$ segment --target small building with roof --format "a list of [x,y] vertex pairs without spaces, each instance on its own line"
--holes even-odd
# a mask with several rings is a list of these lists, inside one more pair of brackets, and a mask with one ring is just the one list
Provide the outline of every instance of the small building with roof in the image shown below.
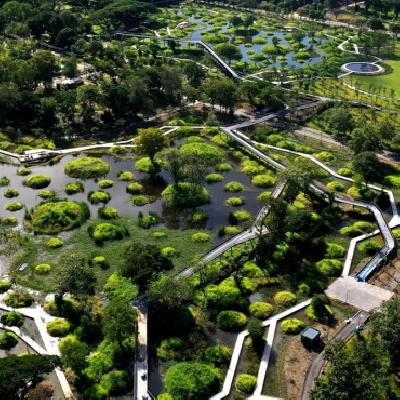
[[301,333],[301,341],[306,348],[316,348],[320,345],[321,341],[321,332],[317,329],[310,327],[306,327]]

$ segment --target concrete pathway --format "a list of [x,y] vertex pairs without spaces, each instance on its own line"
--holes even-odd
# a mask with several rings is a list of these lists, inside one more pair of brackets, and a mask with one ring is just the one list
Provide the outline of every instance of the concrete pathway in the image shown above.
[[[265,327],[269,327],[266,345],[267,350],[264,350],[260,365],[260,369],[258,374],[256,391],[261,393],[265,374],[268,365],[270,354],[270,349],[272,345],[277,322],[282,319],[305,308],[310,304],[311,300],[307,300],[293,307],[270,318],[261,324]],[[228,396],[231,391],[232,386],[236,369],[245,339],[249,333],[247,329],[238,334],[227,373],[225,377],[221,392],[211,397],[210,400],[220,400],[225,397]]]
[[357,308],[368,312],[379,307],[382,303],[391,299],[394,293],[388,290],[363,282],[357,282],[352,276],[342,276],[336,280],[327,288],[325,292],[327,296],[345,303],[350,304]]
[[138,341],[137,346],[135,368],[135,399],[140,400],[146,400],[149,391],[148,386],[148,328],[147,330],[148,322],[148,307],[146,301],[142,301],[135,305],[138,313],[137,324],[137,339]]

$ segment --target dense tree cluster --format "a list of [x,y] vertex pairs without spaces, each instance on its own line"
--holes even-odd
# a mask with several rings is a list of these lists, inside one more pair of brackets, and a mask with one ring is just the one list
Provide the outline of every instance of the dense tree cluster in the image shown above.
[[366,335],[358,335],[346,344],[338,342],[329,345],[325,352],[325,356],[330,364],[323,376],[317,379],[316,386],[312,391],[311,400],[346,399],[393,399],[398,397],[398,388],[396,383],[399,370],[399,356],[398,352],[400,325],[397,318],[400,305],[399,299],[393,299],[384,304],[380,310],[373,312],[371,319],[371,328]]

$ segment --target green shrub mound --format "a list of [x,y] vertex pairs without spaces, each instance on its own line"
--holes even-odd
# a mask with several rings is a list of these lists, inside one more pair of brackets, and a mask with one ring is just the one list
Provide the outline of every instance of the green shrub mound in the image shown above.
[[129,184],[126,189],[127,192],[134,195],[141,194],[143,191],[143,185],[138,182],[133,182]]
[[105,189],[113,187],[114,181],[110,179],[103,179],[98,182],[98,185],[100,189]]
[[158,167],[158,165],[153,165],[150,159],[150,157],[143,157],[141,158],[135,162],[135,168],[139,171],[145,173],[151,173],[156,171]]
[[272,186],[276,184],[277,179],[275,175],[271,171],[267,171],[267,173],[254,176],[251,180],[251,182],[254,186],[263,188],[267,188]]
[[17,345],[18,341],[18,337],[15,333],[6,331],[6,332],[0,334],[0,349],[5,350],[9,350],[13,348]]
[[127,372],[123,370],[112,370],[106,374],[102,375],[99,385],[101,389],[100,390],[103,394],[104,392],[107,397],[112,396],[117,396],[125,394],[129,389],[130,381],[129,376]]
[[359,246],[359,250],[364,252],[369,255],[374,255],[378,251],[381,249],[382,245],[381,245],[377,242],[373,240],[369,240],[362,242]]
[[221,237],[223,235],[234,235],[238,234],[241,230],[239,227],[235,226],[226,226],[221,228],[220,233]]
[[54,237],[55,238],[50,238],[47,243],[46,242],[47,247],[55,249],[56,248],[62,247],[64,243],[63,242],[60,238]]
[[221,163],[217,165],[216,164],[215,170],[219,172],[228,172],[232,170],[232,168],[231,164],[227,163]]
[[58,318],[54,320],[47,323],[46,327],[48,332],[50,336],[57,337],[63,337],[67,335],[69,333],[71,329],[71,325],[68,321],[63,319]]
[[353,176],[353,171],[349,168],[344,167],[339,169],[338,169],[337,173],[342,176],[346,177],[350,177]]
[[208,143],[204,142],[195,142],[193,143],[186,143],[180,146],[180,151],[184,154],[193,154],[200,157],[202,159],[207,161],[209,165],[215,165],[221,162],[223,157],[223,152],[218,148]]
[[133,205],[136,206],[140,207],[151,203],[155,200],[154,197],[147,195],[143,195],[137,194],[139,195],[133,195],[130,200]]
[[31,174],[31,170],[28,168],[23,167],[17,170],[17,175],[22,176],[26,176]]
[[159,348],[157,348],[157,354],[158,358],[165,361],[169,360],[178,359],[179,357],[184,344],[183,340],[177,337],[172,337],[162,340],[162,341]]
[[324,162],[328,162],[334,160],[335,158],[332,154],[326,151],[325,151],[315,154],[315,158],[320,161]]
[[7,203],[4,208],[8,211],[14,212],[22,209],[23,208],[23,204],[20,202],[9,202],[11,203]]
[[43,199],[47,199],[54,198],[56,196],[56,192],[54,190],[50,190],[49,189],[41,191],[37,194],[37,195]]
[[135,175],[130,171],[126,170],[122,170],[117,173],[117,179],[121,181],[131,181],[135,179]]
[[333,243],[327,243],[327,245],[326,254],[327,258],[340,258],[344,257],[346,251],[344,247],[340,245]]
[[103,203],[104,204],[108,203],[111,199],[111,194],[102,190],[97,190],[99,191],[90,191],[88,194],[88,199],[90,203],[95,204]]
[[249,394],[253,393],[257,383],[257,379],[255,376],[246,374],[239,374],[235,381],[235,387],[239,392],[243,392],[244,393]]
[[110,265],[109,263],[104,256],[96,256],[89,260],[89,265],[96,268],[106,269],[110,267]]
[[98,216],[103,219],[108,220],[115,219],[119,218],[119,211],[115,208],[107,206],[103,206],[98,209]]
[[3,218],[0,218],[0,225],[5,226],[14,226],[18,225],[18,219],[15,217],[11,216],[7,216]]
[[170,367],[167,371],[165,378],[165,387],[167,391],[171,395],[174,400],[191,400],[206,399],[218,392],[221,378],[221,374],[220,370],[211,364],[193,361],[191,362],[180,362]]
[[162,195],[165,200],[170,206],[183,207],[195,207],[210,203],[210,197],[207,189],[200,185],[187,182],[182,182],[177,185],[168,185],[166,189],[162,193]]
[[62,317],[73,320],[80,319],[82,315],[83,309],[83,304],[72,298],[62,298],[61,304],[57,304],[54,299],[49,301],[44,304],[44,310],[51,315],[57,317]]
[[224,186],[224,190],[228,192],[240,192],[244,190],[244,185],[241,183],[237,181],[230,181]]
[[257,198],[259,201],[265,204],[271,199],[272,193],[273,192],[265,191],[261,193],[260,193]]
[[79,181],[74,181],[76,182],[71,182],[66,184],[64,187],[65,194],[66,193],[70,195],[75,194],[80,192],[84,192],[84,187],[83,183]]
[[400,176],[398,175],[388,175],[390,176],[386,176],[383,183],[385,184],[383,185],[393,188],[400,188]]
[[329,304],[329,300],[326,296],[322,295],[318,295],[313,297],[312,302],[306,309],[306,313],[307,317],[311,320],[315,322],[320,322],[326,324],[330,323],[330,322],[334,321],[335,317],[334,313]]
[[157,238],[164,238],[168,236],[167,233],[168,232],[162,231],[155,231],[153,232],[152,233],[152,237]]
[[274,297],[274,302],[279,305],[282,306],[286,307],[295,304],[297,300],[297,298],[295,294],[289,291],[279,291]]
[[230,222],[234,224],[237,223],[241,223],[249,220],[250,218],[251,220],[251,213],[246,210],[238,210],[230,213],[229,218]]
[[224,345],[220,344],[216,344],[206,349],[205,354],[205,359],[209,362],[217,366],[219,366],[228,365],[230,361],[232,354],[232,350],[228,347]]
[[110,170],[110,165],[106,162],[99,158],[93,157],[80,157],[70,161],[65,165],[64,170],[65,174],[73,178],[85,179],[96,178],[106,175]]
[[176,257],[178,254],[178,250],[177,252],[176,248],[169,246],[167,246],[161,249],[161,254],[165,257],[170,257],[168,258]]
[[241,206],[241,205],[245,204],[245,198],[243,197],[230,197],[224,202],[229,205],[235,207]]
[[195,224],[203,222],[207,220],[208,218],[208,216],[206,212],[202,210],[197,210],[190,214],[190,215],[188,219],[189,222],[193,224]]
[[343,265],[342,261],[337,259],[322,259],[315,264],[317,269],[324,275],[327,276],[335,276],[339,274],[341,272]]
[[174,400],[172,396],[168,393],[162,393],[157,396],[157,400]]
[[246,315],[237,311],[229,310],[227,311],[222,311],[218,314],[217,319],[217,323],[219,328],[226,331],[238,331],[242,329],[247,323],[247,319]]
[[12,310],[2,315],[0,319],[2,324],[6,325],[7,326],[13,326],[20,327],[22,326],[24,322],[24,315],[16,311]]
[[4,176],[0,178],[0,187],[8,186],[10,184],[10,180],[5,176]]
[[349,226],[344,227],[339,230],[339,234],[346,235],[352,237],[354,237],[360,235],[364,233],[371,232],[375,229],[375,224],[365,221],[358,221]]
[[37,205],[32,212],[31,225],[32,229],[35,233],[48,234],[53,234],[73,229],[81,226],[89,217],[90,213],[86,204],[63,200],[50,200]]
[[5,301],[6,305],[13,308],[17,308],[28,307],[32,304],[34,299],[33,298],[27,291],[23,290],[14,290],[16,291],[8,292],[7,294],[4,301]]
[[2,294],[9,290],[11,288],[12,284],[10,282],[2,280],[0,280],[0,294]]
[[148,215],[144,215],[143,213],[139,212],[138,219],[138,226],[144,229],[149,229],[153,226],[157,224],[159,221],[159,216],[155,213],[150,211]]
[[4,196],[7,198],[11,198],[19,196],[19,192],[15,189],[10,188],[8,189],[4,192]]
[[47,187],[50,183],[51,182],[51,178],[47,176],[43,175],[33,175],[24,179],[22,183],[24,185],[33,189],[43,189]]
[[265,167],[257,162],[258,161],[250,160],[246,160],[244,161],[243,161],[240,168],[241,172],[247,175],[252,176],[256,175],[261,174],[265,171]]
[[273,313],[274,309],[272,304],[265,302],[255,302],[250,304],[249,309],[250,313],[254,315],[256,318],[261,319],[266,319],[270,317]]
[[210,184],[215,183],[221,182],[224,178],[224,176],[220,174],[216,173],[213,173],[206,176],[206,182]]
[[305,326],[303,322],[300,320],[296,318],[289,318],[289,319],[282,321],[281,326],[282,331],[286,334],[295,335],[299,333],[303,330]]
[[206,232],[197,232],[192,234],[191,238],[193,242],[202,243],[209,242],[210,240],[210,234]]
[[99,243],[112,240],[120,240],[127,236],[128,236],[128,231],[126,227],[122,224],[114,222],[103,222],[96,224],[91,224],[88,228],[88,233],[95,241]]
[[396,240],[400,240],[400,229],[393,229],[392,232],[393,234],[396,239]]
[[326,185],[329,190],[339,192],[343,192],[345,189],[344,185],[340,182],[336,181],[331,181]]
[[39,274],[48,274],[46,273],[50,272],[51,268],[50,264],[46,263],[42,263],[35,266],[35,272]]
[[[261,269],[255,262],[251,261],[246,261],[248,262],[245,262],[242,268],[242,272],[246,277],[255,278],[263,277],[264,273]],[[267,304],[269,303],[264,303]]]

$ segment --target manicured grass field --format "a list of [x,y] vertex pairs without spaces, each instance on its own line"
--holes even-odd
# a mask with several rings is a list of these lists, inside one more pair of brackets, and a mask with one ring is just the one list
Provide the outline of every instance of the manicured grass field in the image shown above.
[[352,82],[362,89],[375,93],[378,88],[381,88],[379,95],[384,96],[391,96],[391,89],[394,89],[396,97],[400,98],[400,60],[391,60],[389,61],[384,61],[383,64],[387,64],[393,69],[393,73],[379,75],[375,76],[360,76],[346,77],[347,82]]

